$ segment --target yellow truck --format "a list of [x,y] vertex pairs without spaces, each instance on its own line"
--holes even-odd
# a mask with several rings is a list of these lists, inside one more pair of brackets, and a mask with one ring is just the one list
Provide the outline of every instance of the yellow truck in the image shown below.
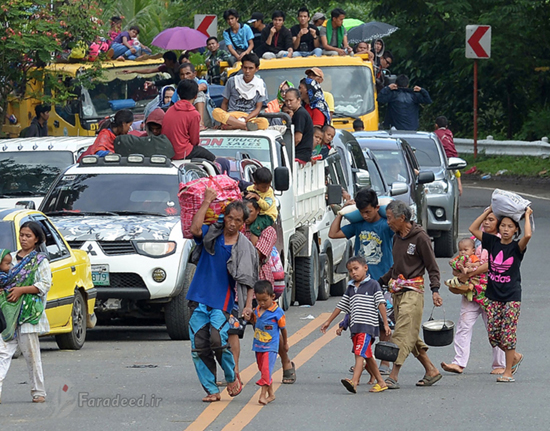
[[[366,130],[378,131],[379,119],[378,106],[376,100],[375,80],[373,70],[372,63],[358,56],[348,56],[336,57],[324,56],[318,57],[312,56],[308,57],[287,58],[266,60],[261,60],[258,75],[265,81],[269,95],[268,99],[272,100],[276,98],[279,85],[285,80],[289,80],[297,87],[301,79],[305,77],[305,70],[314,67],[319,67],[323,71],[324,80],[320,87],[333,94],[335,106],[332,124],[339,129],[351,130],[354,119],[360,118],[363,122]],[[228,77],[240,70],[240,61],[234,68],[228,69]]]
[[[95,136],[100,121],[123,107],[127,107],[133,111],[138,121],[147,104],[158,95],[158,90],[154,87],[144,85],[146,81],[170,78],[167,73],[156,73],[145,75],[130,72],[137,69],[150,68],[162,65],[162,59],[140,61],[109,61],[101,63],[102,76],[89,86],[84,85],[77,87],[74,91],[76,97],[66,103],[52,106],[48,123],[48,135],[53,136]],[[35,106],[41,103],[40,94],[49,95],[49,91],[40,81],[30,80],[27,84],[25,94],[21,96],[12,95],[8,98],[7,117],[11,117],[11,121],[7,121],[1,130],[10,138],[17,137],[29,126],[32,119],[35,115]],[[49,72],[57,73],[62,80],[68,80],[76,78],[85,71],[93,67],[93,63],[53,63],[46,67]]]

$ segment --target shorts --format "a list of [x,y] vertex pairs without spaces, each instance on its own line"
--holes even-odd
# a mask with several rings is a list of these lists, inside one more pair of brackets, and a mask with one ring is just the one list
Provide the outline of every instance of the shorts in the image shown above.
[[369,334],[363,333],[357,333],[352,336],[352,340],[353,344],[352,352],[355,355],[360,356],[364,358],[372,358],[373,356],[371,346],[374,342],[374,339]]
[[272,377],[273,371],[276,361],[279,352],[267,351],[269,352],[255,352],[256,356],[257,365],[261,375],[260,379],[256,383],[257,385],[262,386],[268,386],[272,384]]
[[[229,112],[225,111],[220,108],[216,108],[212,111],[212,115],[215,121],[222,124],[227,124],[230,116],[238,119],[239,118],[248,116],[248,114],[244,112],[237,111]],[[249,120],[249,122],[256,123],[259,130],[266,130],[269,126],[269,122],[267,118],[261,117],[256,117]]]
[[270,216],[263,214],[265,215],[259,214],[261,215],[258,215],[255,221],[250,225],[249,229],[252,234],[258,237],[261,235],[262,231],[266,229],[268,227],[273,226],[274,222],[274,220]]

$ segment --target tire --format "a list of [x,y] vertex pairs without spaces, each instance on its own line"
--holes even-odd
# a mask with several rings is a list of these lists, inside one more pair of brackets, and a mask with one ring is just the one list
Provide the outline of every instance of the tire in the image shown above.
[[296,291],[296,299],[300,305],[314,305],[318,296],[318,291],[320,275],[319,262],[319,254],[315,242],[312,242],[312,252],[311,256],[305,257],[296,257],[295,261],[296,265],[294,270],[295,278],[294,276],[295,283],[294,284]]
[[80,350],[85,342],[87,329],[86,325],[87,317],[87,305],[80,291],[75,289],[73,306],[71,312],[72,328],[71,332],[60,334],[55,336],[56,342],[59,348],[63,350]]
[[323,270],[321,272],[319,277],[318,292],[317,300],[323,301],[327,300],[330,296],[330,275],[332,271],[331,255],[327,253],[326,257]]
[[186,298],[191,282],[193,279],[196,269],[196,265],[188,263],[184,274],[183,287],[180,293],[176,296],[172,298],[170,302],[166,304],[164,312],[166,326],[168,334],[172,340],[189,340],[189,321],[191,315]]
[[285,312],[289,309],[292,304],[292,285],[290,281],[291,279],[292,278],[287,275],[285,275],[285,289],[279,300],[280,304],[280,305]]
[[343,296],[346,290],[347,286],[347,278],[343,278],[343,279],[336,283],[331,285],[330,288],[330,292],[331,296]]
[[453,254],[454,246],[454,228],[452,228],[448,231],[442,231],[440,237],[434,239],[434,251],[436,257],[452,257],[454,253]]

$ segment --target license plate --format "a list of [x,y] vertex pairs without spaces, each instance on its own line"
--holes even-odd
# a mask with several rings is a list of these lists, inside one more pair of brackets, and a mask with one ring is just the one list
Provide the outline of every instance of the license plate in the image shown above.
[[92,273],[92,281],[95,286],[109,286],[110,284],[109,269],[109,265],[91,265]]

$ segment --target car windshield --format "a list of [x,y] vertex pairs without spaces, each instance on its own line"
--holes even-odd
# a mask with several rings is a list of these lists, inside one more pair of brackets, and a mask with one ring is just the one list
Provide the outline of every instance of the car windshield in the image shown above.
[[390,185],[394,182],[404,182],[409,183],[409,176],[405,160],[402,152],[395,150],[371,150],[376,157],[383,175],[388,185]]
[[403,138],[405,139],[413,149],[419,165],[422,167],[438,167],[442,165],[439,152],[437,147],[437,143],[431,137],[410,137],[408,136]]
[[[368,67],[362,66],[338,66],[336,67],[323,67],[324,80],[321,86],[324,90],[329,92],[334,96],[335,110],[335,116],[351,116],[356,117],[364,115],[374,110],[375,106],[374,101],[374,90],[371,71]],[[297,89],[301,79],[305,77],[305,70],[308,68],[287,68],[285,69],[271,69],[259,70],[258,75],[265,81],[268,92],[268,100],[276,99],[279,86],[283,81],[287,80],[293,83]]]
[[13,251],[17,251],[17,245],[15,239],[15,235],[13,222],[9,221],[0,221],[0,244],[2,244],[2,248],[7,249]]
[[371,183],[371,187],[377,194],[382,195],[386,193],[386,189],[378,168],[373,160],[367,157],[365,153],[365,158],[367,165]]
[[70,151],[27,151],[25,152],[4,152],[0,153],[0,197],[43,196],[60,172],[74,163],[74,154]]
[[200,144],[209,150],[217,157],[234,159],[239,160],[248,158],[258,160],[264,166],[271,169],[270,142],[267,138],[252,136],[230,136],[210,137],[201,135]]
[[178,177],[174,175],[122,174],[80,174],[78,175],[64,175],[57,183],[48,198],[43,202],[42,209],[45,213],[67,214],[92,213],[113,213],[122,215],[134,213],[166,216],[181,214],[178,199]]
[[131,69],[131,66],[124,69],[118,68],[105,70],[103,74],[103,80],[95,82],[93,88],[82,88],[82,115],[83,119],[102,118],[114,114],[118,110],[126,108],[131,110],[136,114],[143,113],[147,104],[153,100],[158,94],[158,90],[155,86],[144,87],[144,82],[155,80],[168,78],[169,74],[163,73],[144,75],[128,74],[122,73],[122,70]]

